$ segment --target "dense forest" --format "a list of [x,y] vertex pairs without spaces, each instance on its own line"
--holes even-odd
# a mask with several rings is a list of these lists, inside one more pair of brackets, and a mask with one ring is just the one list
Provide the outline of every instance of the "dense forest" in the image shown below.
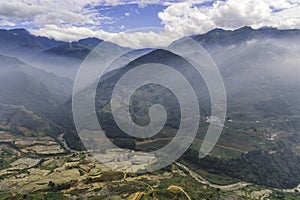
[[242,155],[240,158],[228,159],[228,160],[210,156],[197,160],[199,152],[193,149],[190,149],[183,155],[182,160],[196,165],[200,169],[223,176],[241,179],[245,181],[276,188],[290,188],[295,187],[299,184],[298,180],[300,180],[300,157],[296,155],[282,142],[278,142],[274,147],[272,152],[268,151],[255,150]]

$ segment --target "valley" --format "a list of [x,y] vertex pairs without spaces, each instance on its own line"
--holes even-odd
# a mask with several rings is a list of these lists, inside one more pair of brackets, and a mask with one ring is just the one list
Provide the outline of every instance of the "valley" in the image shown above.
[[[156,199],[167,199],[171,198],[182,199],[216,199],[263,199],[269,197],[275,197],[280,195],[296,199],[297,193],[294,192],[300,188],[296,188],[289,190],[282,190],[259,186],[251,183],[242,182],[238,182],[226,185],[220,185],[212,183],[202,176],[185,165],[177,162],[166,168],[155,172],[143,174],[130,173],[114,171],[107,167],[105,161],[101,163],[97,160],[88,152],[54,152],[50,150],[46,153],[42,154],[38,151],[24,154],[23,150],[24,146],[8,146],[1,144],[2,154],[1,159],[5,158],[5,153],[10,153],[12,160],[7,160],[7,165],[2,167],[0,174],[0,189],[1,199],[67,199],[126,199],[133,200],[153,198]],[[37,141],[45,151],[52,142],[48,137],[35,140]],[[30,143],[31,138],[22,140],[26,143]],[[133,166],[129,163],[128,167]]]
[[[214,120],[220,121],[210,114],[210,98],[204,81],[195,75],[195,71],[184,58],[162,49],[148,49],[134,50],[115,61],[97,86],[95,104],[98,120],[106,136],[117,146],[125,151],[112,149],[98,154],[86,151],[79,137],[74,123],[72,109],[72,88],[76,72],[86,56],[104,40],[88,38],[74,42],[62,42],[47,38],[33,35],[24,29],[8,30],[1,30],[0,63],[0,199],[6,200],[25,199],[35,200],[86,199],[114,199],[144,200],[193,199],[240,200],[245,199],[295,200],[300,199],[300,106],[299,101],[300,95],[298,61],[299,46],[293,45],[300,35],[300,30],[281,30],[273,28],[252,29],[250,26],[230,31],[217,30],[192,37],[206,49],[216,63],[223,77],[227,95],[227,114],[223,131],[215,147],[205,158],[199,159],[199,152],[209,124]],[[140,125],[147,125],[149,121],[149,108],[157,103],[164,107],[168,116],[164,127],[157,135],[146,139],[132,137],[120,129],[114,121],[111,108],[111,98],[114,87],[123,74],[140,65],[153,62],[169,65],[182,74],[190,81],[199,100],[201,115],[198,132],[190,148],[174,163],[160,170],[146,173],[141,173],[157,159],[151,151],[159,149],[172,141],[180,124],[180,105],[175,95],[166,88],[153,84],[148,84],[136,90],[128,106],[134,122]],[[104,58],[112,52],[125,48],[110,42],[105,52],[100,52],[99,56]],[[171,77],[165,77],[166,81],[177,82]],[[118,96],[120,105],[125,104],[122,100],[122,96]],[[125,61],[126,65],[118,66]]]
[[[142,153],[131,151],[118,152],[110,151],[95,158],[90,152],[70,150],[62,140],[62,134],[55,138],[50,137],[40,132],[50,127],[38,116],[22,107],[9,105],[2,105],[1,120],[5,116],[7,120],[1,122],[0,147],[1,151],[0,190],[0,199],[54,199],[123,199],[134,200],[153,199],[200,199],[222,199],[226,200],[243,199],[262,199],[266,198],[277,199],[297,199],[299,187],[284,190],[261,186],[251,183],[244,182],[239,180],[223,181],[224,177],[214,178],[208,176],[197,170],[192,169],[181,162],[177,162],[159,171],[143,174],[124,172],[122,170],[130,171],[129,167],[144,167],[138,164],[139,155],[144,163],[145,157]],[[114,153],[118,154],[119,161],[120,168],[115,163],[113,172],[110,167],[111,158],[116,158]],[[32,126],[25,128],[21,118],[16,116],[22,115],[31,121]],[[241,153],[241,150],[218,145],[217,148],[229,149]],[[140,145],[155,142],[161,139],[157,139],[136,143]],[[127,159],[129,152],[134,159],[135,165]],[[14,127],[9,123],[13,121]],[[196,169],[195,165],[190,166]]]

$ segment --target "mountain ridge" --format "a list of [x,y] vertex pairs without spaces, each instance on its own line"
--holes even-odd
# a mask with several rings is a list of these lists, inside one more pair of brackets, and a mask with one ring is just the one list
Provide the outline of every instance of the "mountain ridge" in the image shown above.
[[[280,32],[282,33],[289,34],[293,33],[298,35],[300,31],[300,29],[280,29],[273,27],[263,27],[255,29],[250,26],[244,26],[239,28],[231,30],[227,30],[222,28],[217,27],[205,33],[194,34],[190,36],[193,38],[197,37],[201,38],[216,34],[225,33],[239,33],[247,31],[253,32],[264,33],[268,33],[272,32],[275,33],[275,36],[280,36]],[[58,42],[61,44],[66,44],[70,43],[77,44],[88,44],[92,46],[95,46],[103,41],[103,39],[95,37],[88,37],[72,41],[64,41],[56,40],[50,37],[40,36],[35,35],[26,29],[22,28],[18,28],[14,29],[0,29],[0,34],[6,33],[10,33],[14,35],[17,34],[29,36],[37,38],[39,40],[47,39],[50,41]]]

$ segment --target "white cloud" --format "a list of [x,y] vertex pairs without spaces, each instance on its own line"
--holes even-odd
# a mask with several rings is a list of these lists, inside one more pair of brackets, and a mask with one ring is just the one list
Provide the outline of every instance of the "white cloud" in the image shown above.
[[216,26],[220,27],[237,28],[246,25],[257,25],[257,23],[260,23],[266,19],[270,18],[272,11],[268,4],[260,0],[246,0],[242,3],[238,1],[233,0],[229,0],[226,2],[218,2],[214,4],[212,16],[210,17]]
[[243,1],[232,0],[222,1],[220,0],[213,3],[211,7],[200,6],[196,7],[192,3],[188,2],[175,4],[172,4],[163,11],[159,13],[159,16],[166,29],[179,32],[186,35],[204,33],[215,27],[218,27],[228,29],[233,29],[248,25],[257,28],[264,26],[272,26],[280,28],[300,28],[300,6],[298,0],[280,0],[276,1],[266,0],[241,0]]
[[83,38],[92,37],[97,37],[105,40],[114,35],[113,33],[109,33],[102,30],[95,30],[97,31],[91,30],[92,29],[86,27],[66,26],[63,27],[55,25],[46,25],[42,28],[38,29],[31,29],[29,30],[32,34],[52,38],[57,40],[70,41],[76,41]]
[[[32,0],[9,0],[5,1],[0,1],[0,17],[10,21],[19,20],[24,20],[28,19],[34,21],[34,25],[41,26],[45,25],[54,24],[58,25],[64,23],[74,24],[78,25],[97,24],[101,21],[101,17],[99,17],[99,13],[93,9],[93,6],[98,5],[96,0],[82,1],[84,0],[64,0],[66,1],[58,0],[51,1],[45,0],[38,1]],[[91,7],[86,7],[87,5],[91,5]],[[107,18],[104,19],[107,20]]]
[[202,9],[202,8],[193,7],[191,3],[183,2],[185,3],[181,3],[173,4],[165,9],[164,11],[159,13],[158,15],[167,30],[181,33],[185,35],[190,35],[196,33],[201,33],[206,32],[211,29],[214,28],[214,23],[210,20],[209,15],[209,10],[206,8]]
[[[299,0],[225,0],[216,0],[211,5],[201,6],[201,2],[207,4],[209,0],[171,0],[167,1],[159,0],[136,0],[132,1],[126,0],[21,0],[8,0],[0,2],[0,26],[29,25],[37,28],[29,30],[34,34],[45,36],[60,40],[71,41],[81,39],[85,37],[97,37],[101,39],[106,39],[126,46],[141,47],[144,45],[161,45],[166,44],[185,35],[190,35],[204,33],[216,27],[228,29],[233,29],[247,25],[257,28],[264,26],[272,26],[285,29],[290,28],[300,28],[300,7]],[[151,4],[162,4],[168,7],[158,14],[164,27],[164,31],[160,34],[150,31],[146,32],[128,33],[111,33],[100,29],[101,25],[110,23],[113,28],[114,19],[109,16],[105,16],[101,14],[101,10],[95,10],[95,6],[100,5],[112,5],[135,4],[141,7]],[[125,23],[124,26],[117,25],[122,30],[127,27]],[[124,16],[129,16],[131,13],[125,13]]]
[[121,25],[120,28],[121,30],[125,30],[126,28],[126,26],[125,25]]
[[11,27],[15,26],[15,23],[10,22],[5,20],[0,20],[0,26],[10,26]]
[[148,48],[159,47],[163,47],[167,46],[173,42],[174,40],[178,39],[183,36],[182,35],[174,34],[174,33],[163,30],[158,31],[156,30],[151,30],[147,31],[139,31],[130,33],[130,32],[124,33],[126,32],[121,32],[116,34],[111,37],[108,38],[109,41],[116,43],[122,46],[130,47],[135,48],[142,48],[146,47]]
[[4,1],[0,2],[0,15],[5,18],[19,19],[23,19],[32,18],[43,13],[43,8],[42,10],[40,6],[33,5],[31,6],[25,3],[19,2],[15,2]]
[[43,36],[51,38],[58,40],[71,41],[77,41],[77,40],[89,37],[95,37],[116,43],[122,46],[136,48],[151,47],[164,46],[168,45],[176,39],[182,37],[182,35],[178,35],[171,32],[165,31],[162,29],[151,29],[141,30],[134,32],[128,32],[112,33],[101,30],[92,30],[88,28],[84,27],[76,27],[72,26],[66,27],[61,27],[54,25],[46,25],[46,26],[37,30],[33,29],[29,30],[33,35]]

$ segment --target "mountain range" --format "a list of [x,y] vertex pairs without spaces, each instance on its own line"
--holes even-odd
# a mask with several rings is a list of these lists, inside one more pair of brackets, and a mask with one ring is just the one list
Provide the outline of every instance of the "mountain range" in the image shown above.
[[[300,71],[299,64],[300,44],[300,30],[280,30],[273,28],[252,29],[251,27],[244,27],[231,31],[220,29],[215,29],[205,34],[190,36],[204,47],[217,65],[223,78],[226,90],[228,106],[227,117],[223,132],[217,145],[207,158],[198,161],[197,154],[207,127],[206,117],[210,116],[210,98],[203,78],[195,77],[192,67],[179,56],[161,49],[151,49],[135,50],[121,58],[127,64],[123,66],[118,66],[118,61],[107,74],[105,79],[99,81],[96,99],[96,106],[100,123],[105,127],[106,133],[117,145],[137,150],[151,150],[159,148],[169,142],[176,133],[179,123],[180,116],[178,104],[174,96],[165,88],[155,85],[149,85],[139,89],[131,103],[133,116],[141,124],[148,124],[149,120],[147,111],[150,106],[157,103],[164,105],[169,115],[166,126],[159,134],[147,140],[138,140],[125,134],[114,124],[109,102],[113,88],[122,75],[137,66],[150,62],[154,63],[169,64],[175,69],[185,75],[191,82],[201,102],[200,107],[202,116],[197,138],[187,153],[182,157],[180,161],[204,171],[226,177],[231,177],[277,188],[293,187],[299,184],[300,176],[300,120]],[[79,150],[84,149],[77,135],[72,116],[72,85],[78,69],[85,58],[102,40],[95,38],[89,38],[69,43],[32,35],[24,29],[15,29],[11,30],[0,30],[0,103],[22,106],[44,119],[58,129],[56,133],[51,132],[51,137],[56,137],[63,132],[66,142],[71,148]],[[108,48],[112,51],[118,48],[129,49],[109,42]]]

